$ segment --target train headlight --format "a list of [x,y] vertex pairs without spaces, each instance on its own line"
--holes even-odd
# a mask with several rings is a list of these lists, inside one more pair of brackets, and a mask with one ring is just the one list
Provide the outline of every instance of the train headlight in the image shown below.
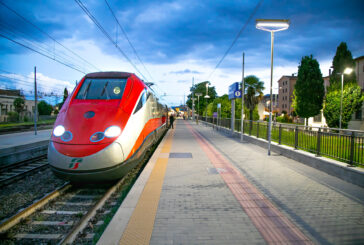
[[111,126],[107,128],[104,133],[106,137],[110,138],[115,137],[120,135],[121,131],[120,127],[116,126]]
[[53,131],[53,135],[56,137],[62,136],[64,134],[65,130],[65,128],[61,125],[59,125],[55,127]]

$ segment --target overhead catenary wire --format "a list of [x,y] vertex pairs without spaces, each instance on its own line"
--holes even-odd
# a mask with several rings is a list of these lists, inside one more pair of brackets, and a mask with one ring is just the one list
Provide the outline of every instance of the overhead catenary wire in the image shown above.
[[217,69],[223,61],[230,51],[235,44],[237,40],[238,40],[240,36],[246,28],[248,24],[251,20],[259,8],[263,1],[264,0],[260,0],[247,20],[236,36],[235,38],[229,47],[219,61],[213,70],[209,75],[207,79],[208,80],[210,79],[213,74]]
[[90,12],[84,4],[79,0],[75,0],[75,1],[80,7],[94,23],[100,30],[109,40],[118,50],[124,57],[132,66],[142,77],[145,81],[149,82],[143,74],[132,61],[119,46],[112,38],[99,22],[97,20]]
[[74,67],[59,60],[54,57],[52,57],[39,51],[34,49],[34,48],[28,46],[13,39],[0,33],[0,36],[19,45],[32,51],[37,53],[41,55],[57,62],[72,69],[84,74],[86,74],[86,73],[77,68]]
[[[20,76],[24,78],[30,79],[34,79],[20,74],[4,70],[5,69],[0,69],[0,72],[8,73],[10,75],[16,75]],[[49,79],[48,81],[46,80],[44,80],[40,78],[39,77],[38,73],[37,72],[38,77],[37,75],[37,81],[41,81],[44,82],[49,83]],[[61,86],[63,87],[67,85],[63,83],[62,83],[56,83],[55,86]],[[0,74],[0,76],[5,77],[11,79],[10,77],[4,76],[4,74]],[[73,84],[71,82],[65,81],[64,82],[68,83],[66,82],[70,83],[69,85],[73,86]],[[16,78],[14,79],[18,79],[18,80],[20,79]],[[27,83],[30,81],[26,81]],[[32,80],[31,82],[33,82]]]
[[[16,85],[20,85],[21,87],[21,89],[27,88],[32,90],[34,85],[28,81],[17,78],[12,78],[1,75],[0,76],[0,80],[4,80],[3,84],[7,83],[10,81],[8,80],[15,81],[16,83]],[[41,88],[43,90],[48,90],[53,89],[53,90],[57,88],[50,88],[43,85],[45,84],[38,84],[39,88]],[[17,86],[13,86],[11,87],[15,87]],[[13,85],[12,83],[11,85]]]
[[148,74],[151,79],[154,80],[152,76],[149,71],[144,64],[141,59],[133,45],[129,38],[124,29],[121,25],[113,11],[107,0],[105,0],[105,2],[107,6],[121,30],[128,42],[134,53]]
[[68,51],[77,57],[84,62],[88,64],[94,68],[100,71],[101,70],[94,65],[70,49],[68,48],[53,37],[49,34],[36,25],[34,23],[27,19],[22,15],[13,9],[11,8],[3,2],[0,2],[0,4],[1,4],[16,15],[20,18],[27,23],[31,25],[35,28],[40,32],[42,33]]

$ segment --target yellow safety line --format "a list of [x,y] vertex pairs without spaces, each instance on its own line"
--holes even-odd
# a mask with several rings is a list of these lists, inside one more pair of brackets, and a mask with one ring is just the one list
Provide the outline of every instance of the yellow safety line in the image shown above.
[[[137,245],[145,244],[149,244],[154,226],[155,217],[158,207],[161,192],[168,161],[168,158],[163,158],[159,157],[156,162],[156,163],[146,184],[127,226],[119,243],[120,244],[139,244]],[[169,153],[171,148],[173,137],[174,130],[171,131],[162,148],[161,153]]]

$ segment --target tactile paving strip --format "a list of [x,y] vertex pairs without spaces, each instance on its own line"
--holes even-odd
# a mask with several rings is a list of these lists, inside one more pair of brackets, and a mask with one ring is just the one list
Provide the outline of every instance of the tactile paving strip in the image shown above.
[[127,226],[119,243],[120,244],[136,244],[140,245],[145,244],[149,244],[151,237],[154,225],[155,218],[158,207],[161,192],[165,174],[167,168],[168,160],[166,156],[170,151],[172,143],[173,137],[173,130],[168,136],[150,176],[139,199],[137,204]]
[[169,153],[169,158],[192,158],[192,153]]

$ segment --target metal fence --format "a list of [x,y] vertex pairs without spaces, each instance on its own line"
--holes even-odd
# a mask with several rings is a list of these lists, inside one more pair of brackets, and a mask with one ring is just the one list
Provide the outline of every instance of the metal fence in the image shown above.
[[[314,127],[310,127],[301,125],[276,123],[272,123],[271,140],[279,144],[286,145],[313,153],[319,156],[323,156],[334,159],[354,165],[359,165],[364,166],[364,131],[352,130]],[[268,123],[261,121],[254,121],[244,120],[244,134],[268,140]],[[225,118],[219,119],[208,117],[200,117],[200,120],[209,122],[215,125],[230,129],[231,129],[231,118]],[[235,131],[241,132],[241,120],[236,118],[234,128]]]

